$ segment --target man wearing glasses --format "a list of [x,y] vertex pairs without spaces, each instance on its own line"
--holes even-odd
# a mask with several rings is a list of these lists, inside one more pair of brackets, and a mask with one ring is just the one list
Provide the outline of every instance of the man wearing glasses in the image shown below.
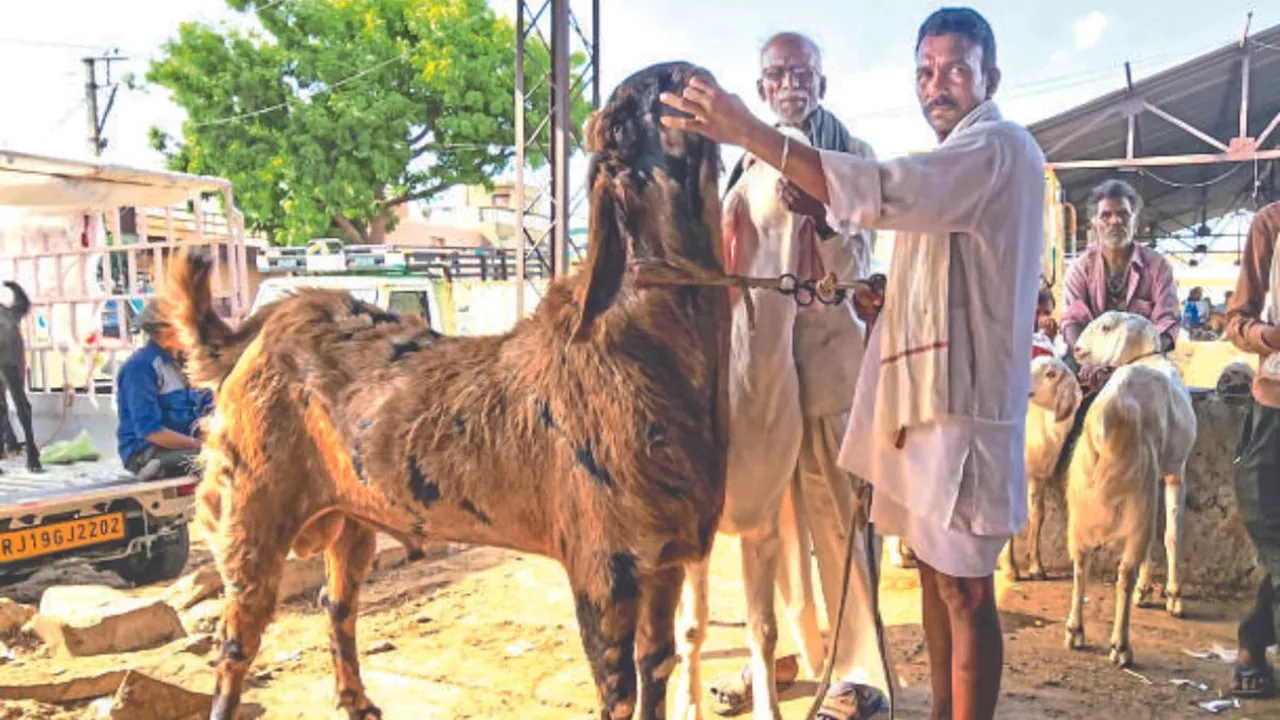
[[[785,538],[776,581],[789,605],[796,606],[809,596],[811,547],[816,553],[830,626],[835,626],[848,536],[854,527],[855,483],[863,498],[862,484],[836,465],[864,350],[864,327],[847,304],[828,306],[817,303],[799,309],[793,330],[793,349],[800,386],[805,433],[791,485],[791,502],[784,512],[795,512],[780,525]],[[828,83],[821,69],[821,50],[806,36],[788,32],[772,36],[761,49],[762,72],[756,88],[776,117],[776,123],[801,129],[815,148],[849,153],[874,161],[871,145],[853,136],[838,118],[820,105]],[[890,689],[875,616],[876,581],[868,553],[872,533],[864,527],[855,554],[839,647],[834,648],[836,681],[824,701],[820,716],[824,720],[839,720],[866,716],[881,704],[883,697],[874,688]],[[787,183],[780,183],[779,194],[786,207],[812,224],[803,239],[816,246],[805,250],[820,259],[821,273],[834,272],[841,282],[868,277],[874,231],[837,232],[828,225],[826,206]],[[710,685],[716,713],[729,716],[747,710],[753,703],[749,667],[739,674],[714,680]],[[794,682],[800,667],[795,655],[778,659],[776,677],[781,690]],[[742,158],[730,173],[729,188],[735,185],[744,171]]]

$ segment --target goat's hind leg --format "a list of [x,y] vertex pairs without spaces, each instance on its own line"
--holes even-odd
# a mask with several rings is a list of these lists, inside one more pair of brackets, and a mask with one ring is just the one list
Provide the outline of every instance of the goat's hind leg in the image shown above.
[[335,665],[337,703],[340,709],[345,710],[350,720],[374,720],[382,717],[381,711],[367,698],[360,675],[356,641],[356,622],[359,590],[371,566],[376,551],[376,532],[348,518],[343,522],[341,530],[325,550],[326,584],[321,603],[329,619],[331,651]]
[[678,611],[676,646],[682,667],[677,680],[674,717],[678,720],[702,720],[701,689],[701,649],[706,637],[709,615],[708,604],[710,549],[707,557],[687,566]]
[[[211,720],[236,720],[245,677],[260,648],[261,637],[272,618],[277,602],[279,585],[289,548],[289,538],[277,538],[271,531],[279,527],[277,518],[269,517],[266,508],[260,508],[252,518],[245,518],[246,513],[234,506],[219,518],[215,536],[210,538],[226,593],[220,629],[221,649],[216,665],[217,679],[210,716]],[[258,534],[245,536],[246,527]]]
[[39,457],[39,451],[36,445],[33,429],[32,409],[25,392],[25,377],[22,368],[16,365],[8,365],[3,370],[4,378],[14,400],[14,405],[24,432],[24,442],[27,458],[27,469],[33,472],[39,472],[43,470]]
[[1182,599],[1179,564],[1182,530],[1186,500],[1186,486],[1183,472],[1165,476],[1165,498],[1166,524],[1164,536],[1167,560],[1166,610],[1173,617],[1182,618],[1185,612]]
[[1138,566],[1148,554],[1151,537],[1151,528],[1137,525],[1138,531],[1126,539],[1117,574],[1116,589],[1116,613],[1110,645],[1110,661],[1118,667],[1125,668],[1132,664],[1133,653],[1130,641],[1130,625],[1134,593],[1136,588]]
[[[1075,541],[1069,537],[1070,553],[1073,563],[1073,583],[1069,614],[1066,623],[1066,644],[1069,649],[1080,650],[1085,647],[1085,634],[1083,608],[1091,562],[1091,551],[1078,547]],[[1067,532],[1072,533],[1070,527]]]
[[751,671],[753,714],[755,720],[770,718],[780,720],[775,665],[778,631],[774,605],[775,582],[781,545],[776,515],[760,527],[741,536],[744,585],[747,591],[747,612],[748,638],[751,654]]

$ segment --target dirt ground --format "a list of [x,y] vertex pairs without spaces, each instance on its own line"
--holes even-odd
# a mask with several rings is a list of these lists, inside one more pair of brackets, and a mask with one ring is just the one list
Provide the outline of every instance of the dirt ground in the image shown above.
[[[578,640],[569,590],[557,565],[546,560],[488,548],[458,550],[446,557],[375,573],[365,589],[358,634],[366,683],[387,718],[593,718],[595,693]],[[1233,647],[1234,622],[1244,603],[1196,595],[1188,600],[1188,619],[1174,620],[1158,610],[1138,610],[1133,619],[1136,676],[1110,667],[1105,656],[1113,598],[1111,585],[1092,585],[1087,612],[1087,651],[1064,650],[1062,625],[1071,586],[1067,578],[1042,583],[1001,585],[1001,603],[1007,662],[999,718],[1121,718],[1133,720],[1209,717],[1194,702],[1215,699],[1228,678],[1229,666],[1218,660],[1197,660],[1182,651]],[[330,717],[332,710],[331,668],[324,616],[307,601],[285,603],[269,632],[255,666],[247,716],[284,719]],[[883,579],[882,593],[891,657],[901,686],[898,717],[924,718],[928,707],[927,667],[914,572],[890,568]],[[3,681],[49,678],[128,665],[196,690],[212,690],[212,656],[178,652],[181,643],[128,655],[72,660],[53,658],[41,649],[18,649],[18,659],[0,670]],[[710,636],[705,653],[707,679],[740,669],[746,657],[743,597],[736,540],[720,538],[713,563]],[[110,576],[74,570],[42,574],[0,593],[27,602],[37,602],[43,588],[62,582],[119,583]],[[63,708],[0,701],[0,718],[71,719],[84,717],[84,704]],[[803,718],[816,684],[803,680],[784,695],[783,715],[789,720]],[[1247,702],[1222,714],[1230,718],[1280,718],[1280,701]],[[1176,677],[1210,685],[1208,692],[1173,686]],[[782,623],[781,651],[790,653],[795,645]],[[210,562],[197,542],[191,567]]]

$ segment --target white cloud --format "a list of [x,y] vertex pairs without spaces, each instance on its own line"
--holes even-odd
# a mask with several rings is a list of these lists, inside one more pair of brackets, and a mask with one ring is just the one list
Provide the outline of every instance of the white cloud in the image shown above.
[[1100,40],[1107,26],[1107,16],[1100,11],[1095,10],[1077,19],[1073,26],[1076,50],[1084,50],[1095,46]]

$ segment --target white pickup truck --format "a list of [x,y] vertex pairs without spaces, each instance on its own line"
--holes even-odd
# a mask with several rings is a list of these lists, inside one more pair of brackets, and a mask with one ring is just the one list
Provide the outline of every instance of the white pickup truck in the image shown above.
[[[42,569],[67,564],[85,564],[114,572],[135,585],[178,577],[186,565],[197,478],[187,477],[141,482],[125,470],[116,452],[115,373],[141,339],[132,318],[163,278],[166,259],[185,245],[212,247],[215,259],[214,293],[227,317],[237,317],[248,306],[247,266],[242,217],[233,204],[230,184],[222,179],[90,164],[0,150],[0,280],[16,280],[31,298],[32,308],[24,323],[28,398],[33,408],[34,435],[41,446],[87,432],[100,458],[61,465],[46,462],[44,472],[31,473],[19,458],[0,462],[0,586],[20,582]],[[209,196],[222,199],[221,208]]]

